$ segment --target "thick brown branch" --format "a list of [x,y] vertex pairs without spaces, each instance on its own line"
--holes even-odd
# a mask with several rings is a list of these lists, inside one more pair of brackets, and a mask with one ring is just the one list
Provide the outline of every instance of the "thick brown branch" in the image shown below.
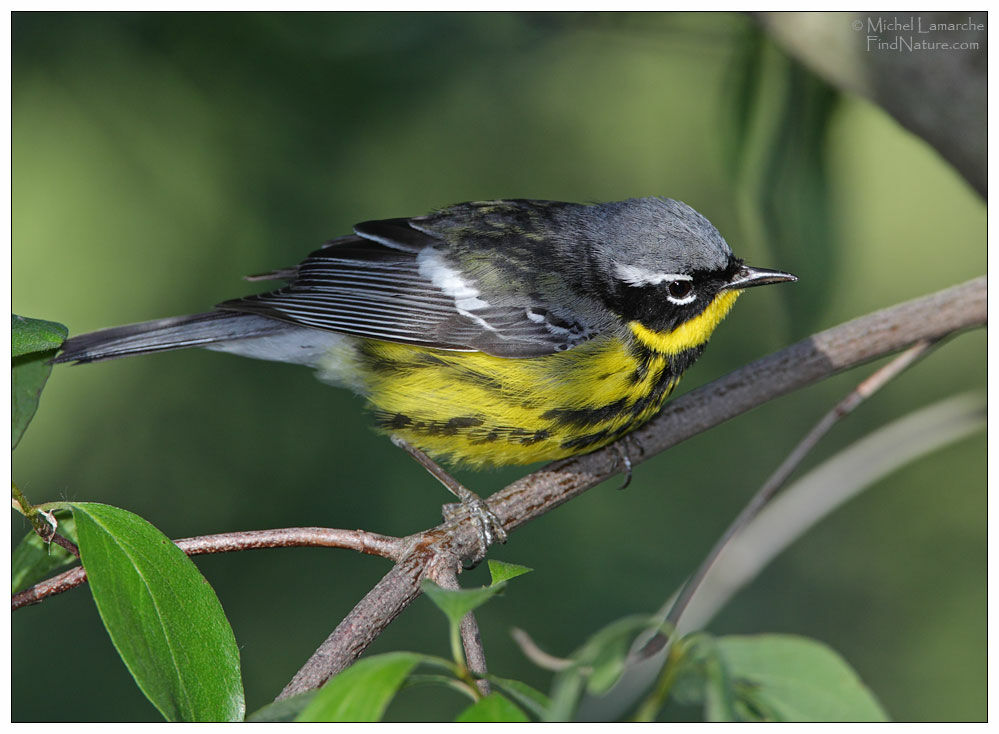
[[[986,278],[982,277],[957,286],[858,318],[817,334],[748,365],[716,381],[671,401],[657,418],[632,434],[643,450],[641,455],[629,457],[636,464],[712,427],[764,403],[871,360],[888,355],[919,341],[933,341],[960,331],[987,324]],[[430,564],[445,563],[455,567],[463,560],[481,560],[475,522],[447,523],[419,537],[415,548],[378,583],[339,625],[280,695],[281,699],[316,687],[351,663],[419,593],[419,584]],[[626,443],[548,466],[509,485],[489,498],[488,505],[508,532],[549,511],[625,469],[620,452],[628,447]]]
[[443,564],[455,570],[460,566],[460,557],[474,552],[480,547],[477,525],[470,518],[462,524],[447,525],[417,536],[411,549],[368,593],[340,623],[278,696],[279,700],[319,687],[331,676],[350,665],[405,608],[420,595],[420,580],[436,575],[435,566]]

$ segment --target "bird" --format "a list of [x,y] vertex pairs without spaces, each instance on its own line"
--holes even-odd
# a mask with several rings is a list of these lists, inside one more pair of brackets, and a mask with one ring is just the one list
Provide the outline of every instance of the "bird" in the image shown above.
[[369,221],[355,225],[351,234],[331,239],[297,265],[246,278],[255,282],[284,281],[272,290],[221,302],[210,311],[100,330],[68,338],[54,362],[84,363],[191,347],[310,366],[323,381],[351,389],[365,398],[378,430],[438,461],[475,468],[527,464],[585,454],[616,441],[655,416],[741,293],[750,287],[797,280],[791,273],[745,265],[707,218],[680,201],[657,196],[591,204],[521,199],[465,202],[420,216]]

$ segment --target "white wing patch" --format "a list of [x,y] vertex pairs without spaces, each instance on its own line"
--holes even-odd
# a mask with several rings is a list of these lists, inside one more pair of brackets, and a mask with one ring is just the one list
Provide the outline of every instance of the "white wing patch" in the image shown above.
[[470,312],[488,308],[490,304],[479,297],[480,291],[472,285],[456,270],[447,263],[438,251],[431,247],[427,247],[416,256],[419,274],[445,293],[453,298],[457,312],[475,322],[485,329],[498,333],[496,329],[484,319]]

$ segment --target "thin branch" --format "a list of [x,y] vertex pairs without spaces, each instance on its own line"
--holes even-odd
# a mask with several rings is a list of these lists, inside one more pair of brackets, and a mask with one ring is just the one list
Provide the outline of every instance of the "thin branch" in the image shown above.
[[[349,549],[398,561],[409,544],[407,540],[364,531],[317,527],[304,527],[235,532],[179,539],[173,542],[189,556],[257,549],[285,547],[323,547]],[[12,611],[41,601],[46,598],[72,589],[86,581],[86,575],[82,568],[77,567],[39,583],[12,596]],[[61,539],[73,548],[66,548],[79,558],[78,550],[69,540]],[[53,541],[58,542],[61,536],[56,535]]]
[[[439,529],[418,535],[410,550],[362,599],[340,623],[296,674],[278,697],[278,701],[318,687],[333,675],[350,665],[410,603],[419,596],[421,579],[430,577],[436,564],[450,564],[457,568],[461,563],[459,553],[455,552],[457,533],[448,539],[445,531]],[[470,552],[479,545],[477,533],[469,523],[467,528],[470,541],[469,547],[463,550]]]
[[524,655],[539,668],[555,672],[564,670],[574,665],[574,660],[556,657],[540,648],[530,635],[525,630],[514,627],[509,633]]
[[80,554],[78,546],[70,540],[66,538],[58,533],[54,533],[50,541],[55,543],[66,550],[71,554],[77,558],[79,558]]
[[[745,528],[784,485],[795,469],[831,428],[889,382],[927,353],[936,342],[920,341],[864,380],[828,412],[819,421],[798,444],[751,499],[718,540],[684,587],[665,620],[667,629],[675,629],[682,614],[719,555],[735,535]],[[653,654],[663,647],[654,637],[642,652],[646,654]]]
[[[470,672],[481,677],[474,683],[482,695],[488,695],[491,691],[489,682],[481,678],[488,673],[484,649],[478,625],[473,612],[469,612],[462,618],[459,629],[466,666]],[[444,589],[459,590],[460,586],[457,579],[457,574],[453,568],[442,568],[433,580]]]
[[11,602],[12,611],[37,603],[48,597],[65,592],[80,585],[86,581],[86,576],[82,567],[78,566],[67,571],[45,580],[27,589],[12,595]]
[[[921,340],[935,340],[966,329],[983,326],[987,319],[986,279],[982,277],[948,289],[863,316],[814,335],[745,366],[709,384],[671,400],[654,420],[630,434],[645,451],[631,462],[636,465],[665,450],[764,403],[874,359],[892,354]],[[592,453],[555,463],[517,481],[487,499],[490,507],[509,532],[624,470],[617,451],[610,446]]]
[[[876,358],[886,356],[921,341],[933,341],[963,330],[983,326],[987,320],[986,277],[981,277],[942,291],[878,311],[819,333],[742,368],[710,384],[679,397],[667,404],[658,417],[631,434],[644,451],[630,460],[634,465],[710,428],[766,402]],[[360,602],[336,628],[281,693],[279,699],[318,687],[356,659],[402,610],[420,594],[419,584],[431,565],[441,563],[457,568],[463,560],[478,561],[483,555],[474,521],[449,523],[414,537],[414,547]],[[592,453],[554,463],[515,482],[488,498],[488,506],[507,533],[548,512],[625,469],[618,448],[607,447]]]
[[704,627],[727,600],[748,583],[773,559],[819,520],[867,487],[906,464],[984,429],[986,424],[986,407],[984,395],[961,394],[924,407],[875,430],[813,469],[782,492],[725,549],[677,626],[678,635]]
[[57,533],[58,522],[53,513],[32,505],[21,490],[12,481],[12,509],[26,517],[32,525],[33,530],[46,544],[54,542],[78,558],[80,556],[78,548],[72,541]]
[[[702,630],[725,604],[756,577],[770,562],[824,517],[885,476],[913,461],[982,430],[986,424],[986,406],[984,396],[972,393],[954,396],[915,411],[872,432],[813,469],[782,492],[742,531],[723,550],[672,633],[679,639],[696,630]],[[666,657],[665,642],[654,656],[640,660],[638,656],[647,650],[649,636],[636,641],[628,664],[612,690],[603,695],[583,697],[578,712],[580,721],[616,721],[648,692],[651,684],[660,674]],[[655,615],[664,620],[680,594],[678,589]]]
[[352,550],[397,561],[401,558],[408,542],[404,539],[358,530],[318,527],[297,527],[251,531],[243,531],[179,539],[173,542],[189,555],[197,555],[230,552],[254,549],[286,547],[325,547]]

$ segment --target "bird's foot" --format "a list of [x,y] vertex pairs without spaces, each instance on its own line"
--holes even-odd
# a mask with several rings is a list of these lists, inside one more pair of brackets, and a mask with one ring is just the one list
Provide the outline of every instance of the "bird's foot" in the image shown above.
[[449,522],[460,519],[463,514],[467,513],[476,520],[479,530],[479,538],[483,554],[488,547],[496,542],[505,543],[508,536],[500,520],[490,509],[485,501],[476,494],[465,488],[466,495],[462,497],[460,502],[443,505],[443,515],[445,520]]
[[477,521],[479,529],[479,537],[481,553],[480,557],[484,556],[489,546],[495,542],[506,543],[507,535],[499,519],[490,509],[484,500],[459,482],[424,452],[398,437],[392,437],[392,441],[406,452],[418,462],[461,501],[443,507],[443,516],[447,522],[460,519],[464,512]]

